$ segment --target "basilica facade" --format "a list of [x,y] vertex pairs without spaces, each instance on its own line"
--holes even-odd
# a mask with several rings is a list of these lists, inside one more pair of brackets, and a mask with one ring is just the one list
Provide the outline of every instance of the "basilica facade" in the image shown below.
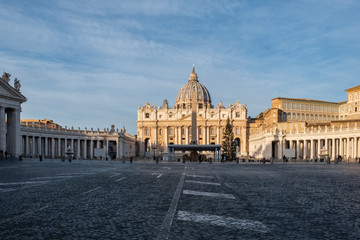
[[355,162],[360,156],[360,85],[345,90],[347,94],[347,101],[333,102],[301,98],[289,98],[279,97],[272,99],[271,107],[261,113],[255,118],[247,118],[247,107],[238,101],[234,105],[230,105],[226,108],[221,102],[214,109],[209,91],[199,80],[194,68],[188,81],[179,91],[176,98],[176,104],[171,108],[165,100],[162,106],[152,105],[148,102],[138,108],[137,130],[140,156],[144,156],[154,154],[167,153],[169,145],[188,145],[191,140],[191,120],[192,98],[191,90],[194,85],[196,89],[197,119],[197,143],[201,145],[221,144],[226,121],[229,117],[232,123],[238,157],[242,157],[258,159],[282,159],[284,155],[293,159],[302,160],[327,159],[334,160],[340,157]]
[[192,124],[191,120],[192,108],[192,88],[195,88],[195,95],[197,107],[197,138],[196,142],[201,145],[221,145],[224,131],[227,119],[229,118],[234,128],[234,136],[236,144],[237,155],[248,155],[248,147],[247,106],[242,104],[237,100],[235,104],[225,107],[221,101],[215,108],[212,102],[210,94],[208,90],[199,80],[194,67],[188,81],[179,91],[176,98],[176,104],[170,108],[167,101],[164,101],[162,106],[152,105],[147,101],[144,106],[139,106],[137,114],[137,130],[139,145],[139,156],[145,156],[148,154],[157,154],[167,153],[169,145],[188,145],[191,141]]

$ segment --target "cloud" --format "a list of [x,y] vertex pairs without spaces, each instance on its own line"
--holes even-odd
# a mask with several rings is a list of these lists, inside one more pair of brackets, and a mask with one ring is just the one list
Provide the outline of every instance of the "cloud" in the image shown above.
[[187,81],[194,63],[200,80],[210,91],[214,106],[222,100],[226,106],[238,100],[248,106],[249,115],[254,116],[271,106],[271,99],[277,97],[290,97],[309,98],[330,101],[343,101],[346,96],[343,89],[358,85],[360,48],[358,43],[360,39],[359,3],[355,1],[274,1],[268,2],[246,1],[158,1],[46,1],[35,4],[28,1],[8,1],[1,4],[0,17],[2,32],[0,36],[0,66],[22,81],[22,91],[29,101],[23,105],[22,118],[50,118],[62,125],[101,128],[115,124],[120,127],[125,123],[130,133],[136,133],[136,113],[138,105],[147,102],[160,106],[165,98],[173,106],[178,92]]

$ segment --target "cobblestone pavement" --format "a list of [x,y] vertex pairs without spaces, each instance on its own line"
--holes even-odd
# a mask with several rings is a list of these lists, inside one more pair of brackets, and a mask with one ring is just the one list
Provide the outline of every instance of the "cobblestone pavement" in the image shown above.
[[21,162],[9,161],[0,161],[0,239],[357,239],[360,235],[360,165],[356,164],[269,164],[201,163],[148,163],[142,162],[126,163],[110,161],[84,161],[62,162],[58,160],[46,160],[42,162],[27,159]]

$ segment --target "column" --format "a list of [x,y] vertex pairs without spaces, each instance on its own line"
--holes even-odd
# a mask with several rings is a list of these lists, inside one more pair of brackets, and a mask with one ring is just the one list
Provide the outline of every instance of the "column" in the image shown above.
[[208,125],[206,128],[206,133],[207,139],[206,144],[209,145],[211,140],[210,137],[210,128]]
[[351,155],[350,150],[350,138],[348,138],[350,137],[346,138],[346,155],[347,159],[349,159]]
[[182,145],[182,127],[179,127],[178,131],[180,132],[178,132],[179,136],[179,145]]
[[44,138],[45,144],[44,142],[45,146],[45,150],[44,155],[47,156],[48,156],[48,138],[46,137]]
[[334,160],[335,160],[336,154],[336,140],[334,137],[332,140],[332,152],[331,159]]
[[120,140],[116,139],[116,158],[118,159],[120,155],[119,154],[120,150],[119,141]]
[[206,145],[207,145],[206,140],[206,127],[204,126],[202,130],[203,130],[203,144]]
[[339,150],[340,148],[339,152],[339,155],[342,156],[343,156],[343,142],[341,136],[339,140],[339,147],[340,145]]
[[300,159],[300,141],[298,140],[296,140],[296,159]]
[[25,137],[25,154],[24,152],[25,156],[28,156],[30,153],[30,148],[29,137],[27,134]]
[[358,151],[359,147],[358,149],[359,144],[358,139],[356,136],[354,139],[355,148],[354,149],[354,155],[357,159],[358,157]]
[[69,140],[72,142],[70,144],[71,150],[74,154],[74,139]]
[[76,154],[78,159],[80,159],[81,154],[80,156],[81,150],[81,142],[80,138],[78,139],[77,140],[77,150]]
[[57,154],[60,158],[61,156],[61,139],[59,136],[57,143],[58,141],[58,152]]
[[174,144],[177,145],[178,143],[178,127],[174,127],[174,136],[175,134],[174,139]]
[[326,137],[325,142],[325,146],[324,146],[327,151],[328,155],[330,154],[330,151],[328,147],[328,140]]
[[355,159],[356,153],[356,145],[355,147],[356,138],[354,138],[356,137],[352,138],[352,149],[351,153],[352,152],[351,156],[354,160]]
[[281,159],[283,155],[283,140],[280,140],[279,143],[278,155],[278,159]]
[[51,139],[51,158],[54,158],[55,156],[55,140],[53,136]]
[[8,148],[8,152],[14,157],[19,157],[21,151],[21,147],[20,140],[21,142],[20,129],[20,109],[11,109],[7,114],[7,135],[8,139],[6,141],[6,148]]
[[217,126],[217,144],[221,144],[220,139],[220,126]]
[[187,125],[185,129],[186,141],[186,145],[190,144],[189,143],[189,128]]
[[[105,154],[107,158],[108,154],[108,150],[109,142],[107,139],[105,142],[104,140],[104,145],[106,142],[106,146],[104,146],[105,150]],[[152,144],[151,142],[150,144]],[[151,149],[150,150],[151,152]]]
[[35,157],[36,152],[35,149],[36,145],[35,147],[36,144],[35,143],[35,136],[32,136],[32,157]]
[[84,159],[87,159],[87,141],[88,140],[84,139],[84,144],[83,153]]
[[165,144],[164,149],[164,151],[166,147],[167,149],[168,143],[168,127],[165,127],[164,130],[164,144]]
[[5,109],[4,107],[0,107],[0,151],[4,152],[2,153],[4,154],[6,150],[6,125],[7,125],[5,117]]
[[90,159],[93,159],[93,155],[94,143],[92,139],[90,141]]
[[308,155],[307,156],[308,152],[307,140],[305,138],[303,148],[303,159],[307,159]]
[[123,143],[123,139],[121,137],[119,143],[118,141],[119,147],[119,157],[121,157],[125,156],[124,151]]
[[318,139],[317,143],[318,141],[317,148],[317,152],[316,156],[320,159],[320,155],[321,143],[321,139]]
[[39,155],[42,155],[42,149],[41,136],[39,136],[38,141],[38,151]]
[[312,138],[310,141],[310,159],[313,159],[314,157],[314,141]]

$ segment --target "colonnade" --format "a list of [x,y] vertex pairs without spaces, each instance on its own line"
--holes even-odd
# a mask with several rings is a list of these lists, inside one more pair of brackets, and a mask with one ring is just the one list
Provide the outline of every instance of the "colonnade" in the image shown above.
[[[360,157],[360,136],[351,136],[345,137],[337,136],[339,137],[325,138],[314,138],[306,139],[288,140],[290,141],[284,140],[282,144],[289,145],[289,148],[295,148],[296,158],[301,159],[308,159],[321,158],[325,156],[329,156],[331,160],[335,160],[339,155],[344,159],[354,159]],[[284,149],[287,146],[283,146]]]
[[0,106],[0,153],[2,157],[5,153],[14,157],[18,157],[20,153],[20,144],[19,146],[20,138],[20,107]]
[[346,160],[353,161],[360,156],[360,128],[355,127],[351,128],[341,128],[329,130],[329,129],[313,131],[314,130],[309,129],[304,132],[291,132],[287,133],[282,131],[270,131],[264,132],[250,136],[249,143],[250,155],[256,158],[275,158],[280,159],[284,156],[286,149],[292,149],[295,153],[295,159],[306,159],[310,160],[318,158],[319,159],[327,157],[334,161],[339,156]]
[[108,157],[113,158],[128,157],[135,156],[135,146],[136,138],[125,133],[112,130],[97,131],[77,130],[64,128],[58,129],[43,127],[37,127],[25,125],[21,125],[21,155],[25,157],[39,157],[40,155],[46,158],[60,158],[65,157],[70,154],[77,159],[92,159]]
[[[69,146],[71,152],[75,158],[80,159],[92,159],[98,157],[94,155],[94,149],[104,149],[105,156],[108,156],[108,151],[109,141],[107,140],[90,139],[82,138],[74,138],[68,137],[64,138],[60,137],[55,137],[27,135],[22,135],[22,155],[26,157],[37,157],[41,155],[48,158],[57,158],[66,156]],[[119,151],[116,151],[116,157],[119,158]],[[116,146],[118,146],[118,141],[116,141]]]

